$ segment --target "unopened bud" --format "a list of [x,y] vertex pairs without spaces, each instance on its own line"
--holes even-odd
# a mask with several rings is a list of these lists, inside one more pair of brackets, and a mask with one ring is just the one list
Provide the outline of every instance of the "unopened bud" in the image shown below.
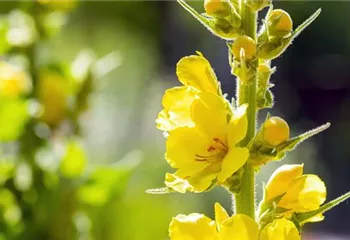
[[288,124],[286,121],[279,117],[271,117],[264,123],[263,130],[263,140],[268,144],[274,147],[275,147],[289,139],[290,132]]
[[279,9],[275,9],[268,14],[267,19],[267,23],[269,35],[273,37],[285,37],[291,34],[291,33],[293,29],[293,23],[291,18],[289,14],[283,10]]
[[240,60],[241,50],[242,48],[244,51],[245,59],[247,60],[251,60],[254,56],[256,52],[256,45],[255,41],[251,38],[247,36],[238,36],[234,42],[233,42],[231,50],[235,58],[236,59]]
[[271,4],[271,0],[245,0],[245,4],[252,10],[255,11],[259,11],[268,6]]
[[239,29],[236,28],[232,26],[228,20],[224,19],[214,19],[209,22],[209,24],[210,28],[214,34],[222,38],[227,39],[233,39],[237,37],[239,33]]
[[218,17],[226,17],[230,15],[230,6],[228,2],[223,0],[205,0],[204,5],[205,11],[209,16]]

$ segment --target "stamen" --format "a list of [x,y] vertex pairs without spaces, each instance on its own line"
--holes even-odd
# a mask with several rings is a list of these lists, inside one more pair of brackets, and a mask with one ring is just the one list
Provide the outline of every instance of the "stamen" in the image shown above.
[[228,151],[228,149],[226,145],[218,138],[216,138],[212,139],[217,143],[221,145],[223,148],[222,150],[227,151]]

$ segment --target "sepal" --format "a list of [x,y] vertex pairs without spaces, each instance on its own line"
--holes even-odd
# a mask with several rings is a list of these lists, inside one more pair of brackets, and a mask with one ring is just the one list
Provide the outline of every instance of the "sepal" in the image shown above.
[[330,210],[338,205],[343,202],[349,199],[350,197],[350,191],[343,195],[323,205],[318,209],[313,211],[295,214],[295,220],[301,224],[302,225],[307,222],[309,222],[309,220],[322,214]]

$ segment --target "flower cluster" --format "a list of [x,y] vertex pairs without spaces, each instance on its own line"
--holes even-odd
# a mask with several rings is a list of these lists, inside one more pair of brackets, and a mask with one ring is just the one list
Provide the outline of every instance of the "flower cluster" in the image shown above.
[[[291,137],[288,123],[280,117],[269,115],[256,132],[256,117],[259,110],[273,107],[274,101],[270,79],[275,70],[271,65],[271,61],[281,55],[299,34],[317,18],[319,10],[294,30],[292,20],[288,13],[280,9],[274,9],[269,0],[205,0],[204,4],[205,14],[200,14],[182,0],[177,0],[183,7],[212,33],[225,41],[229,49],[229,62],[232,74],[236,77],[237,99],[229,101],[223,93],[214,71],[208,61],[201,53],[183,58],[178,62],[176,71],[179,81],[184,85],[166,90],[162,102],[163,108],[160,112],[156,121],[158,129],[164,131],[166,139],[166,152],[165,157],[170,166],[176,169],[176,173],[167,173],[165,179],[165,188],[148,190],[149,193],[190,192],[199,192],[208,191],[217,186],[225,187],[233,196],[235,209],[230,217],[218,202],[215,206],[215,222],[202,214],[178,215],[170,223],[169,232],[171,240],[227,240],[231,239],[250,240],[301,240],[300,232],[303,225],[308,222],[315,222],[323,220],[323,214],[350,196],[350,192],[326,204],[326,188],[324,183],[318,176],[311,174],[303,174],[303,165],[283,165],[274,172],[264,188],[264,197],[256,208],[255,203],[255,173],[269,162],[283,159],[287,152],[294,150],[297,145],[306,139],[328,128],[328,123],[295,137]],[[271,7],[263,20],[263,25],[257,34],[257,20],[258,12],[268,6]]]

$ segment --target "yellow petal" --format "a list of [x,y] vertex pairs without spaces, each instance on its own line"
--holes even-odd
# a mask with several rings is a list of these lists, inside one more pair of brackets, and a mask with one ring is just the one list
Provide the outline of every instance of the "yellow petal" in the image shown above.
[[187,86],[191,86],[199,90],[212,93],[217,95],[218,89],[218,82],[215,74],[209,62],[202,56],[193,55],[186,57],[182,58],[178,63],[176,72],[180,82]]
[[243,140],[245,136],[246,136],[248,123],[246,114],[247,106],[246,104],[240,106],[237,110],[235,110],[232,118],[230,121],[228,128],[228,145],[230,146],[234,146],[242,140]]
[[218,175],[218,180],[219,182],[223,182],[234,173],[244,165],[247,160],[249,156],[249,150],[246,148],[241,148],[236,147],[229,149],[229,151],[224,158],[221,165],[221,170],[219,174]]
[[222,142],[226,142],[227,120],[227,114],[226,105],[223,99],[216,95],[208,93],[202,92],[198,94],[198,98],[194,100],[194,101],[191,107],[191,117],[196,127],[201,130],[203,134],[207,135],[211,140],[214,138],[219,138]]
[[293,164],[295,165],[284,165],[280,167],[273,173],[268,182],[266,186],[267,192],[266,200],[268,201],[276,197],[283,195],[287,190],[292,181],[296,178],[301,176],[303,171],[303,165]]
[[219,239],[222,240],[236,239],[239,240],[257,240],[259,232],[258,231],[258,226],[254,220],[245,215],[241,214],[238,214],[231,217],[222,223],[221,228],[219,234]]
[[221,224],[222,223],[229,218],[229,216],[226,211],[219,203],[215,203],[215,219],[217,227],[217,228],[220,232]]
[[214,221],[202,214],[194,213],[187,216],[185,215],[178,215],[174,218],[172,220],[169,227],[169,235],[171,240],[217,240],[217,233],[215,223]]
[[196,161],[196,155],[202,155],[204,156],[208,154],[207,150],[208,144],[208,139],[199,134],[196,128],[191,128],[186,127],[182,128],[179,128],[170,132],[166,142],[166,158],[169,163],[173,168],[178,168],[183,170],[181,171],[188,171],[187,175],[190,176],[195,174],[203,170],[207,166],[207,162]]
[[165,185],[170,188],[180,193],[184,193],[187,191],[195,192],[194,191],[194,189],[192,185],[191,185],[185,180],[178,177],[174,174],[166,173],[165,181]]
[[165,131],[170,131],[178,127],[193,126],[193,123],[190,117],[190,108],[193,102],[198,91],[191,87],[174,87],[166,91],[162,100],[162,104],[164,108],[158,115],[158,117],[156,121],[158,129]]
[[315,175],[308,174],[297,178],[293,180],[288,189],[286,193],[279,202],[277,206],[283,208],[290,209],[294,212],[305,212],[315,210],[319,208],[322,203],[326,200],[326,188],[324,183],[319,177]]
[[267,225],[262,231],[260,235],[260,240],[300,240],[301,238],[298,231],[293,222],[287,220],[283,218],[282,219],[278,219],[274,220],[274,222]]
[[[192,185],[196,192],[202,192],[208,189],[212,183],[212,182],[217,176],[217,174],[220,170],[220,164],[216,163],[210,163],[212,164],[208,164],[208,166],[198,173],[189,177],[186,180],[190,183],[188,184]],[[181,174],[180,172],[180,168],[177,172],[177,174]]]

